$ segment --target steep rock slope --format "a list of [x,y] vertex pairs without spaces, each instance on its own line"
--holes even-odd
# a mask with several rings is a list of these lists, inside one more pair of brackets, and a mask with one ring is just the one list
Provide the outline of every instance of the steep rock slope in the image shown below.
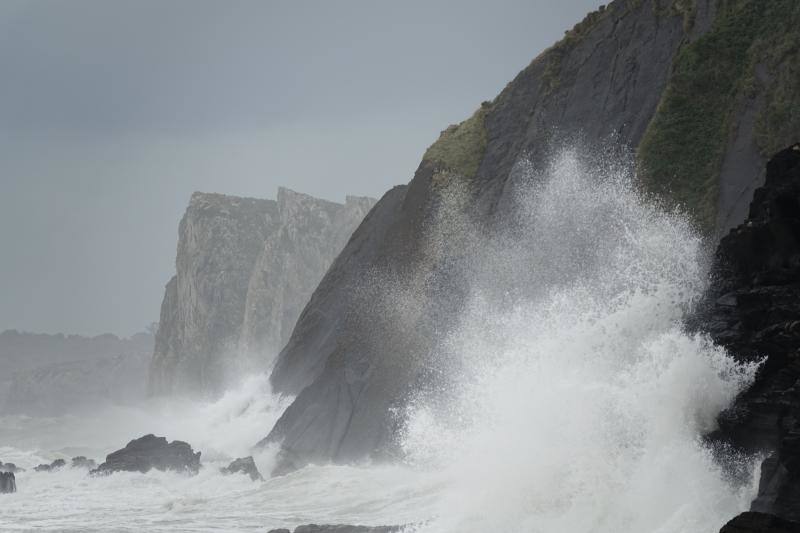
[[[753,187],[753,174],[722,173],[722,169],[763,162],[763,148],[793,131],[784,123],[792,114],[783,102],[796,102],[797,88],[779,74],[792,63],[796,38],[787,22],[800,18],[798,4],[790,2],[726,1],[690,1],[618,0],[591,14],[530,64],[491,102],[484,102],[471,118],[447,129],[427,151],[409,186],[390,190],[356,232],[304,310],[288,345],[281,353],[270,380],[278,391],[299,395],[263,442],[282,442],[280,472],[314,461],[347,461],[392,453],[395,425],[392,414],[412,388],[433,379],[425,358],[457,312],[464,289],[451,265],[454,257],[470,252],[458,227],[437,228],[436,221],[455,211],[489,231],[502,222],[506,204],[514,201],[515,180],[524,166],[544,167],[551,152],[566,142],[587,146],[626,145],[636,150],[646,186],[692,211],[709,232],[720,231],[741,220]],[[715,141],[715,150],[701,173],[688,173],[679,161],[697,156],[696,135],[686,136],[697,124],[692,98],[716,90],[709,71],[737,67],[725,77],[724,94],[699,135]],[[709,53],[719,42],[726,43],[737,41],[723,61]],[[759,130],[776,132],[768,143],[757,143]],[[734,39],[739,26],[749,25],[745,41]],[[679,156],[665,161],[661,156],[668,149]],[[757,35],[750,31],[750,26],[770,29]],[[773,53],[779,43],[783,52]]]
[[760,453],[769,455],[762,463],[758,495],[751,510],[773,514],[785,519],[800,521],[800,364],[800,144],[777,154],[768,164],[765,186],[756,190],[747,221],[722,239],[716,257],[716,276],[698,322],[718,341],[742,361],[765,360],[753,384],[720,418],[720,429],[711,437],[713,441],[725,443],[749,454]]
[[175,275],[166,286],[154,352],[150,367],[149,392],[157,395],[179,393],[214,395],[224,389],[227,382],[249,369],[263,369],[286,340],[304,304],[332,261],[347,241],[353,229],[375,201],[367,198],[348,197],[345,204],[329,202],[281,188],[276,201],[198,193],[194,194],[180,225]]

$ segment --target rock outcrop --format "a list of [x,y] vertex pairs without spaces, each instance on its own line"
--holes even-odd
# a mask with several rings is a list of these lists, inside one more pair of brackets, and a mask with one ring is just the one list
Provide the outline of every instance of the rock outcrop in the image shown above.
[[194,194],[180,224],[175,276],[167,284],[149,377],[149,392],[155,396],[179,393],[214,395],[225,389],[228,382],[248,370],[265,370],[286,341],[304,305],[336,255],[345,245],[353,230],[375,202],[368,198],[350,197],[342,204],[317,199],[281,188],[276,201],[198,193]]
[[19,472],[24,471],[24,469],[17,467],[16,464],[12,463],[4,463],[0,460],[0,472],[6,472],[15,473]]
[[40,464],[34,467],[34,471],[39,472],[51,472],[59,470],[66,465],[66,461],[63,459],[57,459],[48,464]]
[[71,468],[81,468],[91,470],[97,467],[96,463],[93,459],[89,459],[84,456],[78,456],[72,458],[71,463]]
[[17,491],[16,485],[16,481],[14,472],[0,472],[0,494],[7,493],[13,493]]
[[253,481],[263,481],[263,477],[258,470],[252,455],[244,458],[237,458],[226,467],[221,469],[222,473],[227,474],[232,474],[239,473],[248,475]]
[[[428,150],[409,185],[390,190],[363,221],[312,296],[270,375],[274,389],[297,397],[262,442],[281,442],[279,473],[313,461],[350,461],[393,454],[396,426],[392,413],[402,406],[410,388],[428,378],[427,355],[457,314],[465,291],[452,267],[454,257],[468,252],[457,246],[464,236],[453,226],[438,236],[435,221],[443,210],[456,210],[491,235],[515,200],[517,182],[528,169],[545,169],[551,153],[565,143],[592,147],[624,144],[636,150],[646,188],[688,208],[710,233],[721,232],[743,220],[752,191],[763,178],[757,173],[727,172],[732,168],[762,168],[765,149],[791,134],[792,113],[779,102],[799,100],[797,85],[778,73],[794,69],[793,52],[777,56],[774,47],[795,46],[800,10],[798,3],[746,1],[720,4],[712,0],[660,2],[618,0],[592,14],[522,71],[493,101],[484,103],[471,118],[446,130]],[[414,300],[391,305],[392,291],[405,283]],[[715,72],[731,91],[718,95],[710,73]],[[692,91],[706,108],[696,112]],[[700,140],[709,151],[697,150]],[[774,137],[758,134],[774,130]],[[686,169],[687,160],[698,166]]]
[[768,164],[765,185],[755,192],[748,219],[722,239],[716,255],[715,277],[706,301],[698,313],[700,326],[739,360],[750,362],[764,360],[753,384],[734,404],[719,417],[719,430],[709,437],[712,441],[723,443],[748,454],[763,453],[769,455],[762,465],[758,496],[752,505],[751,510],[773,514],[786,519],[800,521],[800,379],[800,144],[778,153]]
[[114,472],[125,471],[145,473],[152,469],[190,473],[195,474],[199,471],[201,452],[194,452],[188,443],[181,441],[168,442],[166,438],[149,434],[131,441],[124,448],[107,455],[106,461],[90,472],[94,475],[101,474],[110,474]]
[[800,533],[800,523],[788,521],[769,514],[754,512],[746,512],[739,515],[727,523],[720,531],[720,533]]

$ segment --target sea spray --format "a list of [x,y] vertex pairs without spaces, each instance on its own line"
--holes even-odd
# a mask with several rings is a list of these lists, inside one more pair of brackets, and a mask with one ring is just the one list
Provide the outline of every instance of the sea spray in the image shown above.
[[[680,323],[705,288],[706,263],[702,239],[680,211],[666,211],[637,192],[632,166],[597,159],[590,165],[575,151],[566,150],[542,173],[522,164],[512,208],[491,238],[479,227],[458,232],[472,242],[458,244],[470,253],[462,255],[461,276],[468,281],[469,297],[456,326],[438,346],[430,361],[444,386],[417,394],[407,409],[402,443],[408,462],[419,468],[445,472],[448,487],[442,491],[434,520],[420,529],[435,532],[508,531],[551,533],[605,532],[618,533],[715,531],[730,517],[747,508],[753,495],[753,483],[737,484],[729,479],[702,442],[702,435],[713,429],[716,417],[752,379],[756,365],[741,365],[703,336],[685,333]],[[460,210],[441,210],[439,224],[468,227]],[[432,238],[432,247],[447,246],[449,241]]]
[[[442,314],[454,313],[447,323],[430,322],[435,349],[419,354],[426,377],[402,414],[404,465],[309,466],[288,475],[253,483],[249,477],[219,473],[231,458],[248,455],[292,399],[273,395],[266,375],[252,376],[214,402],[167,399],[134,408],[99,407],[93,412],[49,419],[22,417],[0,417],[0,458],[28,467],[59,457],[82,455],[97,458],[148,432],[187,441],[203,453],[201,473],[193,478],[169,472],[123,473],[92,479],[82,470],[67,468],[51,474],[20,473],[18,493],[4,497],[0,525],[3,530],[259,531],[307,523],[416,524],[413,528],[431,532],[624,533],[716,532],[724,521],[749,505],[755,482],[729,479],[701,438],[714,427],[716,415],[750,382],[755,367],[738,365],[703,335],[686,334],[681,322],[706,286],[706,248],[684,214],[664,209],[638,193],[632,167],[624,160],[595,158],[588,151],[565,151],[540,173],[524,160],[516,168],[492,224],[476,224],[469,213],[470,183],[456,180],[441,192],[437,215],[427,229],[424,272],[385,279],[377,271],[361,290],[370,296],[369,313],[385,308],[385,321],[396,326],[396,336],[416,333],[409,326],[425,314],[429,298],[441,297]],[[460,293],[430,294],[445,264]],[[255,457],[262,474],[269,473],[274,448]]]

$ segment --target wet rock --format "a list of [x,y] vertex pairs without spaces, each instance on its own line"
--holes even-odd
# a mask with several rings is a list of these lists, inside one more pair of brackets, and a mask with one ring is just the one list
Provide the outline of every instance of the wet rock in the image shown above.
[[0,493],[12,493],[16,492],[16,487],[15,474],[12,472],[0,472]]
[[227,474],[241,473],[249,475],[252,481],[263,481],[263,477],[258,470],[256,465],[252,456],[249,456],[244,458],[239,458],[231,462],[229,466],[221,469],[222,473]]
[[91,470],[91,474],[108,474],[119,471],[146,472],[152,469],[185,472],[196,474],[200,467],[200,452],[195,453],[189,443],[178,441],[168,442],[166,438],[149,434],[131,441],[124,448],[107,455],[105,462],[95,469]]
[[18,467],[13,463],[4,463],[0,460],[0,472],[6,472],[15,473],[24,471],[24,469]]
[[92,459],[88,459],[84,456],[78,456],[72,458],[71,463],[72,468],[78,468],[93,469],[97,467],[96,462]]
[[706,300],[698,312],[699,329],[705,330],[741,362],[764,361],[751,387],[737,398],[733,405],[718,417],[719,429],[708,437],[710,441],[747,454],[764,454],[769,456],[762,464],[758,495],[750,510],[777,515],[783,519],[800,521],[800,144],[778,153],[768,164],[765,185],[755,191],[747,221],[730,232],[720,243],[715,260],[714,278]]
[[[401,526],[374,526],[340,525],[322,525],[311,524],[299,526],[294,530],[294,533],[391,533],[400,532]],[[290,533],[289,529],[273,529],[267,533]]]
[[800,523],[788,521],[769,514],[754,512],[746,512],[739,515],[726,524],[720,531],[720,533],[800,533]]
[[55,471],[60,469],[66,465],[66,461],[63,459],[55,459],[52,463],[48,464],[40,464],[33,469],[37,472],[50,472]]

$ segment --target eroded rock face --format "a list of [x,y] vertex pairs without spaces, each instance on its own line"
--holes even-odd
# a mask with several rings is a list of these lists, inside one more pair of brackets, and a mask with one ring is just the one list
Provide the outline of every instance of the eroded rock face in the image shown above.
[[263,478],[258,470],[256,465],[252,456],[249,456],[244,458],[238,458],[232,462],[226,467],[220,470],[225,474],[232,474],[239,473],[248,475],[253,481],[263,481]]
[[16,492],[16,485],[15,474],[12,472],[0,472],[0,493],[12,493]]
[[149,377],[149,393],[156,395],[179,394],[216,395],[241,374],[250,370],[264,371],[286,341],[303,306],[335,257],[374,202],[368,198],[348,197],[345,204],[329,202],[280,188],[277,201],[198,193],[194,194],[180,225],[175,277],[167,284]]
[[800,533],[800,523],[788,521],[769,514],[754,512],[746,512],[739,515],[726,524],[720,531],[720,533]]
[[716,258],[715,276],[704,306],[700,309],[698,322],[716,341],[724,346],[740,361],[764,361],[751,388],[739,396],[733,406],[719,416],[719,430],[710,436],[711,441],[725,443],[747,453],[765,453],[770,455],[763,463],[758,495],[750,509],[800,521],[800,383],[800,144],[778,153],[768,164],[765,185],[756,190],[747,221],[730,232],[720,243]]
[[168,442],[166,438],[150,434],[129,442],[125,448],[116,451],[108,455],[105,462],[95,469],[91,470],[91,474],[109,474],[120,471],[127,471],[144,473],[152,469],[190,473],[195,474],[199,471],[201,452],[194,452],[188,443],[180,441]]

